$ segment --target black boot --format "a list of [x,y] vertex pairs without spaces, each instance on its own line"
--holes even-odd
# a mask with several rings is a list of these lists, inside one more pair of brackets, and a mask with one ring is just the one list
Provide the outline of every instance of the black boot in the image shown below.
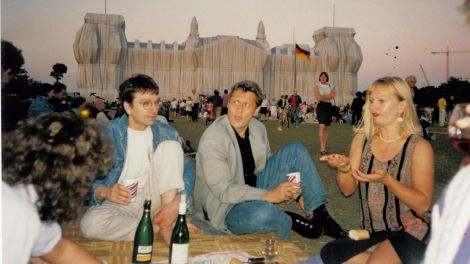
[[325,206],[321,204],[321,206],[314,210],[313,212],[314,214],[313,219],[311,222],[315,225],[321,226],[323,228],[324,234],[331,237],[336,239],[346,237],[348,236],[347,232],[341,228],[339,224],[330,216]]
[[302,217],[302,216],[292,212],[285,211],[285,213],[289,215],[291,217],[292,221],[292,230],[293,230],[302,236],[308,238],[315,239],[321,236],[323,232],[323,229],[318,225],[314,225],[311,221],[306,218]]

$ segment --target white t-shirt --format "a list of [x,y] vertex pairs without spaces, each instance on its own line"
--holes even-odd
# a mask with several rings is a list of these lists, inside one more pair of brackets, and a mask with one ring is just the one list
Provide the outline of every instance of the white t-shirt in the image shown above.
[[261,107],[268,107],[268,100],[267,99],[263,99],[262,104],[261,102]]
[[99,112],[96,117],[96,120],[101,123],[104,124],[106,124],[109,120],[105,113],[101,112]]
[[174,109],[176,109],[178,105],[178,102],[175,100],[171,101],[170,105],[171,103],[171,108]]
[[[159,148],[154,152],[153,149],[153,134],[149,125],[144,131],[137,131],[128,127],[128,138],[126,158],[124,166],[118,182],[122,184],[125,179],[137,179],[138,183],[136,202],[129,204],[129,206],[140,209],[146,196],[152,196],[152,209],[161,206],[161,199],[160,195],[171,189],[179,189],[184,186],[182,178],[174,177],[167,177],[174,171],[168,171],[168,164],[161,164],[162,156],[166,152],[158,152]],[[183,170],[183,161],[181,164],[181,170]]]
[[189,101],[186,101],[185,111],[192,111],[193,102],[188,100]]
[[20,185],[12,187],[2,181],[2,241],[3,245],[2,252],[2,263],[28,263],[31,256],[42,256],[50,252],[57,244],[60,240],[62,235],[60,226],[55,222],[41,222],[35,203],[37,199],[37,194],[32,185]]
[[[326,84],[321,84],[321,83],[317,86],[319,87],[319,91],[320,95],[325,95],[329,94],[334,87],[335,87],[334,85],[330,83]],[[331,102],[334,100],[324,100],[321,102]]]
[[128,127],[128,139],[126,157],[124,166],[119,179],[119,183],[121,183],[126,179],[136,179],[138,182],[138,190],[137,195],[144,194],[145,187],[150,173],[150,161],[153,147],[152,146],[153,135],[151,130],[148,125],[143,131],[138,131]]

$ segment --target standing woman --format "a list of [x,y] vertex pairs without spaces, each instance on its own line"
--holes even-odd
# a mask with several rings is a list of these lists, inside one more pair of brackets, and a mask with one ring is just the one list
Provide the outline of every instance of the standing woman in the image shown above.
[[421,127],[418,121],[410,90],[405,82],[397,77],[384,77],[375,81],[368,90],[363,117],[357,129],[351,145],[349,157],[337,154],[328,155],[321,158],[337,169],[336,180],[343,195],[349,197],[357,190],[359,194],[361,206],[361,227],[370,231],[370,238],[363,240],[339,239],[326,244],[321,251],[321,257],[325,263],[420,263],[425,249],[425,242],[429,237],[429,210],[431,205],[434,185],[434,168],[433,151],[429,142],[421,138]]
[[321,155],[327,155],[326,147],[329,131],[329,127],[331,123],[332,119],[332,103],[335,97],[335,89],[334,85],[329,83],[329,75],[325,72],[321,72],[319,78],[320,83],[315,86],[314,90],[315,96],[318,102],[316,113],[317,113],[317,118],[319,122],[319,130],[320,152]]

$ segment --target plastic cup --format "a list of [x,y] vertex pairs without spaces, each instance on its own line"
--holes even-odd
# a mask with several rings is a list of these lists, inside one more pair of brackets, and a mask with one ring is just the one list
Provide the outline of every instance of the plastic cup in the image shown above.
[[286,175],[288,182],[300,184],[301,180],[301,173],[299,172],[291,172]]
[[131,202],[135,202],[136,200],[137,193],[138,187],[138,181],[135,179],[127,179],[123,181],[123,185],[129,189],[131,196]]

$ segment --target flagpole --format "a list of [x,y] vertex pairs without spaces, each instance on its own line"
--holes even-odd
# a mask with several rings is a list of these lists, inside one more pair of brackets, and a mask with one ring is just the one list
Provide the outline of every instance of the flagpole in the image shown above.
[[333,3],[333,27],[335,27],[335,3]]
[[293,27],[293,40],[294,56],[294,90],[296,90],[296,54],[295,37],[295,24]]

